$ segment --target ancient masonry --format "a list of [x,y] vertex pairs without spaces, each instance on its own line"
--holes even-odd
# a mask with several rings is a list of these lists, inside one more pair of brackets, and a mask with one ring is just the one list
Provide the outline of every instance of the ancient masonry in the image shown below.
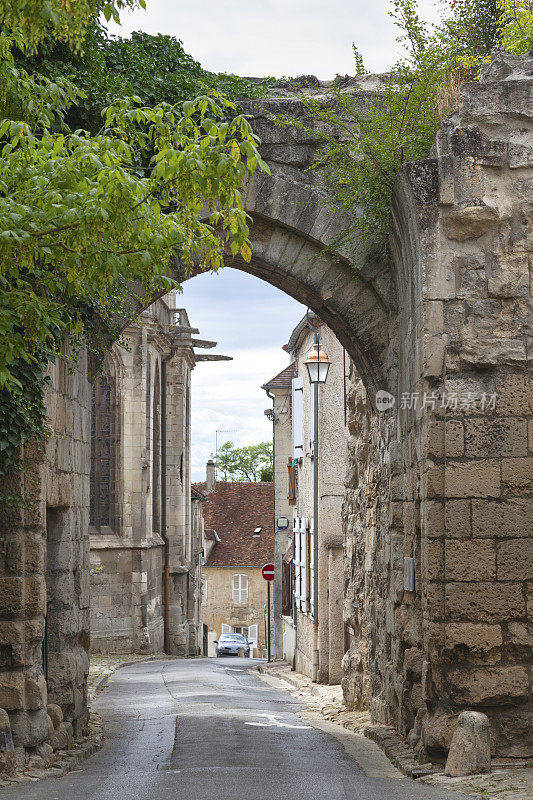
[[[346,618],[351,630],[351,646],[345,657],[345,695],[350,706],[370,705],[375,720],[391,722],[416,745],[432,753],[447,751],[456,714],[465,709],[483,710],[490,717],[493,752],[502,755],[532,754],[533,717],[530,632],[533,612],[532,537],[533,419],[531,274],[533,251],[533,58],[496,55],[477,83],[463,86],[458,112],[441,126],[430,159],[405,166],[394,191],[393,261],[339,247],[334,252],[324,251],[344,225],[320,203],[321,188],[309,167],[320,141],[273,123],[271,115],[281,112],[303,117],[305,110],[290,86],[280,90],[278,97],[245,104],[273,174],[258,176],[248,188],[244,206],[253,219],[251,264],[228,258],[228,263],[276,285],[310,307],[335,334],[356,365],[350,395],[350,458],[344,514],[346,549]],[[89,631],[89,430],[91,389],[83,356],[73,374],[59,361],[53,368],[47,408],[56,435],[48,440],[45,459],[35,447],[26,448],[26,485],[35,509],[1,509],[0,612],[0,707],[7,711],[19,758],[49,738],[46,702],[56,703],[77,737],[87,721],[86,680]],[[366,79],[361,89],[348,80],[343,88],[363,100],[379,81]],[[308,91],[318,97],[327,95],[327,87],[314,80]],[[43,640],[48,639],[48,687],[43,670]],[[382,403],[384,390],[396,399],[392,410]],[[360,280],[354,280],[353,263],[359,265]]]

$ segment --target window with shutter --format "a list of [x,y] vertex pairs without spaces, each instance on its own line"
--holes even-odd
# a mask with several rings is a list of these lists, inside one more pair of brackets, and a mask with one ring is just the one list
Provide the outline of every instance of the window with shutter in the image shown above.
[[288,497],[289,505],[295,505],[296,501],[296,466],[293,462],[293,459],[289,458],[288,465]]
[[294,540],[293,544],[294,584],[294,597],[296,608],[300,609],[301,585],[301,564],[300,560],[301,552],[300,521],[298,517],[295,517],[293,523],[293,532]]
[[307,609],[307,536],[306,530],[307,526],[307,518],[300,518],[300,599],[300,609],[305,612]]
[[248,597],[248,579],[246,575],[242,574],[235,574],[233,577],[233,602],[236,604],[243,604],[247,603]]
[[292,378],[292,428],[293,450],[293,458],[300,459],[303,455],[303,377]]

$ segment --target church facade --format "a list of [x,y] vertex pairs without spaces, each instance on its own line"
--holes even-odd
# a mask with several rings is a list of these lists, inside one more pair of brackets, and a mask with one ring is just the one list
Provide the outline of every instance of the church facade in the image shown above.
[[113,345],[91,390],[91,449],[89,509],[91,609],[91,651],[97,653],[165,652],[180,655],[197,655],[201,646],[201,575],[202,519],[193,506],[201,501],[191,497],[190,459],[191,374],[197,360],[217,358],[195,354],[194,346],[209,347],[215,344],[192,338],[199,332],[191,327],[185,309],[175,309],[175,295],[168,295],[152,304],[137,322],[126,328],[121,343]]

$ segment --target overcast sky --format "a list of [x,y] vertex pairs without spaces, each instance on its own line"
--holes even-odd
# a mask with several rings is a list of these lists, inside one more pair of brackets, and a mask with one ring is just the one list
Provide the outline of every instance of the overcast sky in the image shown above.
[[[272,75],[276,77],[315,74],[321,79],[331,79],[337,74],[353,74],[352,42],[356,43],[364,57],[367,68],[374,72],[388,69],[401,52],[395,41],[396,29],[388,14],[390,3],[386,0],[291,0],[186,0],[147,0],[147,9],[122,14],[122,26],[110,26],[111,32],[126,35],[135,30],[142,30],[151,34],[164,33],[181,39],[187,51],[209,69],[256,77]],[[425,19],[435,19],[435,1],[421,0],[419,6]]]
[[[147,9],[122,14],[122,27],[110,26],[110,32],[126,36],[135,30],[172,35],[182,40],[186,50],[206,68],[248,76],[292,76],[315,73],[320,79],[331,79],[337,74],[353,74],[352,41],[356,43],[363,55],[367,69],[374,72],[386,71],[402,52],[395,42],[396,29],[388,15],[389,3],[382,0],[218,0],[147,0]],[[216,431],[220,429],[219,442],[231,440],[238,444],[248,444],[271,439],[271,425],[262,412],[272,404],[260,386],[288,364],[288,355],[280,349],[305,312],[304,308],[282,292],[257,279],[232,269],[224,269],[217,275],[203,275],[186,282],[178,305],[186,307],[192,325],[200,329],[200,337],[219,341],[217,352],[233,356],[233,362],[199,363],[193,373],[192,450],[193,480],[203,480],[206,460],[215,448]],[[435,2],[424,0],[419,5],[426,19],[435,19]]]

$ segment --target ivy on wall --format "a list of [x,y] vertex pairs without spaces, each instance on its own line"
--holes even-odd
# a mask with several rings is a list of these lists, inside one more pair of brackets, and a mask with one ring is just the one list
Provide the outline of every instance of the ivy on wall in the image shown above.
[[[419,16],[416,0],[393,0],[391,15],[399,30],[398,42],[406,54],[386,74],[379,76],[379,84],[375,90],[361,94],[345,93],[342,80],[337,81],[327,102],[302,93],[300,97],[312,120],[311,125],[284,115],[278,118],[278,123],[292,125],[321,140],[320,155],[312,166],[328,189],[323,201],[346,220],[346,229],[330,246],[333,251],[342,242],[350,246],[356,271],[360,266],[361,253],[372,251],[386,255],[391,221],[391,199],[396,176],[404,163],[427,158],[440,123],[457,108],[461,83],[467,80],[476,80],[480,69],[496,48],[515,53],[524,53],[533,49],[533,2],[529,0],[443,0],[441,22],[432,27]],[[362,79],[367,73],[361,53],[354,47],[356,76]]]

